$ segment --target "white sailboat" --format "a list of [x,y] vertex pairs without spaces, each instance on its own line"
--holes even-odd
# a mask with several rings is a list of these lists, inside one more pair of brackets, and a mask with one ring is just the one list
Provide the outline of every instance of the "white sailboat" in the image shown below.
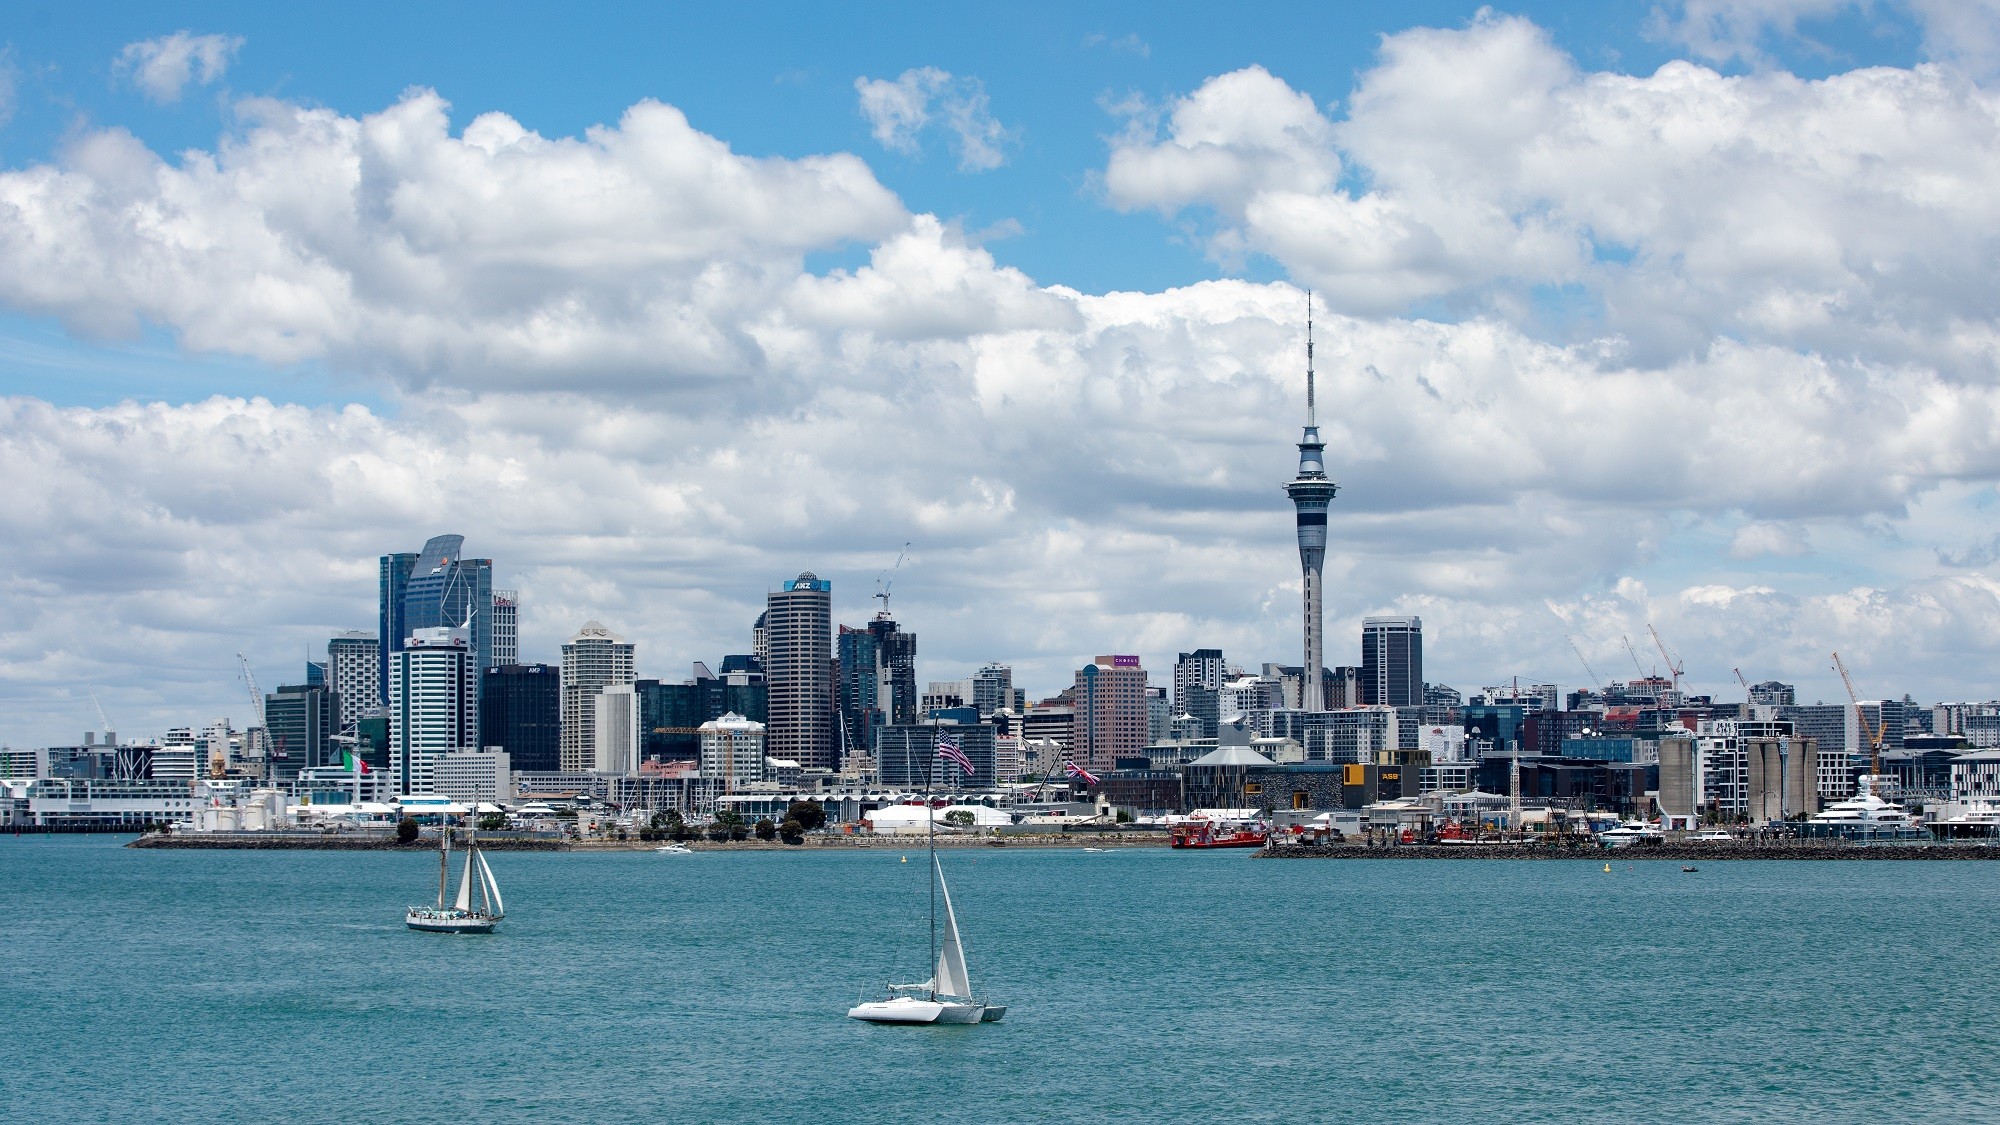
[[[990,1004],[975,997],[969,978],[962,943],[942,869],[935,851],[935,810],[931,809],[927,784],[925,810],[930,817],[929,858],[931,869],[931,944],[935,962],[931,979],[917,984],[890,985],[887,999],[861,1002],[848,1010],[848,1017],[869,1022],[892,1024],[971,1024],[1000,1021],[1008,1009],[1003,1005]],[[941,897],[944,909],[944,925],[940,944],[937,906]]]
[[[465,849],[465,858],[455,898],[447,905],[451,828],[440,825],[440,866],[437,902],[435,906],[410,907],[406,914],[406,924],[411,929],[429,932],[464,934],[490,934],[504,916],[504,903],[490,868],[469,832]],[[475,886],[479,904],[474,907]]]

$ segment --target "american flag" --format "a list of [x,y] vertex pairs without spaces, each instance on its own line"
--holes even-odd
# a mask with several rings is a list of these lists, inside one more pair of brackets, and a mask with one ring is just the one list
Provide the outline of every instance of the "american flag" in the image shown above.
[[1088,784],[1094,785],[1098,783],[1099,778],[1071,761],[1064,762],[1065,774],[1069,777],[1082,779]]
[[959,742],[954,737],[946,736],[940,738],[937,743],[937,756],[955,764],[969,776],[976,772],[971,761],[962,749]]

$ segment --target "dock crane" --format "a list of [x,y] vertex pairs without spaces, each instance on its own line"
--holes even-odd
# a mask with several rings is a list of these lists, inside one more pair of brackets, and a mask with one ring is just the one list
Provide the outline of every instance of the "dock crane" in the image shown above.
[[1653,625],[1649,621],[1647,629],[1661,655],[1672,678],[1674,692],[1678,694],[1680,690],[1680,682],[1684,672],[1684,661],[1678,664],[1673,659]]
[[1880,773],[1880,754],[1883,742],[1886,737],[1886,720],[1879,729],[1868,721],[1849,674],[1838,653],[1832,653],[1835,669],[1842,679],[1852,705],[1860,732],[1869,739],[1871,758],[1871,775]]

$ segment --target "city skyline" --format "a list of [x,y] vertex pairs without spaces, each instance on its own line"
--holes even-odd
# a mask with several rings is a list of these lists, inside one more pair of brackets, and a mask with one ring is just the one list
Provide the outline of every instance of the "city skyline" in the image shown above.
[[1465,688],[1506,678],[1582,685],[1582,661],[1622,679],[1651,622],[1681,656],[1693,691],[1733,698],[1734,670],[1837,701],[1836,649],[1868,695],[1983,700],[2000,643],[2000,555],[1987,514],[2000,499],[1989,298],[1999,226],[1983,205],[1994,125],[1983,39],[1921,5],[1784,9],[1444,5],[1285,10],[1215,33],[1132,6],[1050,6],[987,31],[978,14],[928,13],[897,29],[798,12],[775,37],[691,16],[542,19],[544,53],[501,68],[463,39],[521,33],[420,17],[396,51],[337,52],[366,16],[138,7],[14,28],[0,75],[0,462],[17,486],[0,512],[11,614],[0,628],[0,742],[49,745],[97,724],[90,691],[134,734],[243,713],[240,650],[268,687],[296,681],[333,632],[369,628],[378,557],[451,529],[519,596],[519,658],[546,663],[580,623],[598,618],[636,643],[654,675],[735,650],[770,586],[808,569],[835,584],[834,621],[859,626],[900,542],[915,544],[896,581],[898,618],[923,638],[922,679],[962,678],[997,658],[1040,695],[1100,653],[1136,653],[1157,675],[1180,652],[1216,647],[1247,664],[1297,660],[1300,591],[1295,525],[1276,486],[1295,471],[1306,287],[1318,293],[1319,417],[1337,500],[1326,559],[1327,665],[1346,666],[1363,617],[1422,617],[1429,679]]

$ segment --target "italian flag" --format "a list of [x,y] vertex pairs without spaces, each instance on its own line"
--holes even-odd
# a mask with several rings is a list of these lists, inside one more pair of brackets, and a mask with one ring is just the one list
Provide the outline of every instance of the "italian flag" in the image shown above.
[[344,767],[351,772],[357,772],[363,775],[372,772],[369,766],[351,751],[343,751]]

